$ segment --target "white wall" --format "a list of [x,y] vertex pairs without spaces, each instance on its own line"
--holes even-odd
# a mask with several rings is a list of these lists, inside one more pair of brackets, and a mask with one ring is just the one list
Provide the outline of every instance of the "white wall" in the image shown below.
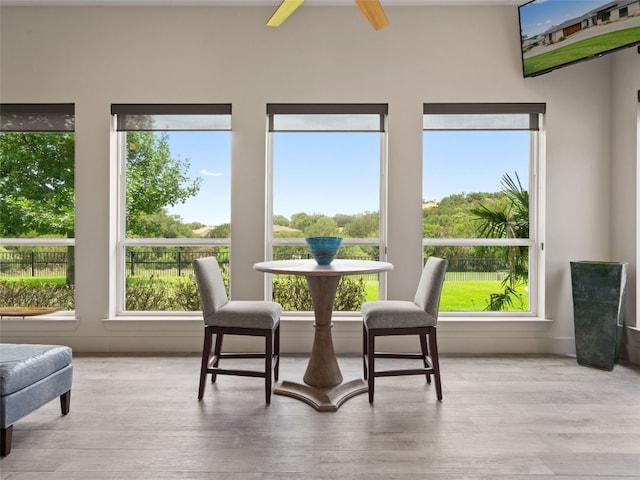
[[[199,351],[201,343],[200,321],[103,321],[112,315],[114,239],[112,228],[115,211],[113,145],[109,111],[111,103],[229,102],[233,103],[232,288],[234,299],[260,298],[264,280],[251,266],[263,258],[264,200],[265,104],[272,102],[384,102],[389,104],[389,259],[396,267],[388,276],[389,298],[411,298],[420,272],[421,238],[420,217],[421,187],[421,115],[423,102],[547,102],[547,128],[546,317],[549,322],[442,321],[439,343],[444,352],[573,352],[573,332],[569,261],[576,259],[612,259],[620,254],[635,264],[634,252],[621,252],[607,227],[635,220],[634,213],[626,210],[619,223],[611,213],[619,207],[617,182],[624,182],[625,195],[635,195],[635,184],[628,185],[627,171],[635,171],[635,157],[617,152],[612,171],[612,119],[626,129],[629,113],[611,113],[622,101],[612,97],[612,85],[625,82],[618,79],[637,58],[626,51],[526,80],[521,73],[517,7],[385,7],[391,26],[374,32],[356,7],[302,7],[278,30],[264,27],[272,8],[142,7],[1,7],[0,96],[2,102],[74,102],[76,106],[77,222],[76,235],[77,321],[2,321],[2,337],[7,341],[64,341],[79,351]],[[310,344],[310,324],[290,321],[283,326],[283,346],[290,351],[305,350]],[[338,350],[360,350],[359,322],[340,322],[334,329]],[[621,141],[626,145],[636,141],[625,135]]]
[[[637,267],[636,260],[638,252],[638,201],[637,190],[639,183],[637,167],[639,146],[638,141],[640,102],[639,94],[640,88],[640,56],[637,47],[618,52],[612,59],[612,104],[613,108],[611,120],[612,136],[612,197],[611,212],[612,222],[611,235],[612,257],[629,263],[628,291],[636,293],[628,297],[625,315],[625,325],[636,326],[637,291]],[[636,329],[627,329],[623,344],[623,354],[636,363],[640,363],[640,331]]]

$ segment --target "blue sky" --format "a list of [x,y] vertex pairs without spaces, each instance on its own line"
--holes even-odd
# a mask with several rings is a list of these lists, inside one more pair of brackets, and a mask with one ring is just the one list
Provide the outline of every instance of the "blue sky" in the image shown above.
[[176,205],[168,209],[170,213],[179,215],[184,222],[200,222],[206,225],[217,225],[230,222],[230,214],[231,132],[169,132],[168,136],[171,153],[174,157],[178,156],[182,159],[188,159],[190,165],[188,175],[192,178],[201,177],[202,181],[198,195],[189,199],[183,204]]
[[284,215],[289,218],[294,213],[321,213],[331,217],[337,214],[353,214],[379,210],[379,190],[380,180],[379,169],[380,133],[355,133],[351,132],[331,133],[274,133],[274,191],[273,206],[274,213]]
[[528,37],[541,33],[553,26],[561,23],[569,19],[580,16],[600,6],[610,2],[610,0],[537,0],[520,8],[520,15],[522,31],[525,36]]
[[[274,213],[290,218],[293,213],[352,214],[379,210],[379,163],[380,133],[279,133],[274,135]],[[513,175],[516,170],[524,186],[527,187],[529,158],[529,131],[510,132],[427,132],[423,133],[424,145],[423,199],[440,201],[444,197],[454,193],[495,192],[501,190],[500,179],[506,173]],[[169,208],[170,213],[180,215],[185,222],[200,222],[206,225],[217,225],[230,222],[230,175],[231,141],[229,132],[170,132],[169,137],[171,152],[190,162],[189,176],[202,178],[200,193],[185,203]]]
[[505,172],[515,179],[514,171],[517,173],[524,187],[528,188],[529,151],[530,131],[429,131],[423,133],[423,199],[440,201],[444,197],[455,193],[496,192],[501,190],[501,179]]

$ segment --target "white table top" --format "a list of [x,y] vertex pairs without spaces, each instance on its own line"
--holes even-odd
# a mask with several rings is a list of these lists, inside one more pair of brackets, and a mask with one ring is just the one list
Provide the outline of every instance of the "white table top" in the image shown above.
[[289,274],[311,276],[336,276],[373,273],[393,270],[393,265],[390,263],[378,261],[361,260],[337,259],[328,265],[320,265],[314,260],[286,260],[259,262],[254,265],[255,270],[269,273],[282,274]]

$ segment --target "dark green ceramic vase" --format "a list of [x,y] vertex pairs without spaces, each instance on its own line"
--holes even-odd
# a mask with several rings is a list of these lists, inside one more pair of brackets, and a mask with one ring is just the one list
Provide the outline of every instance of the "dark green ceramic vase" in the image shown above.
[[623,325],[627,269],[627,263],[610,262],[580,261],[570,263],[571,271],[576,352],[578,364],[612,371],[617,360]]

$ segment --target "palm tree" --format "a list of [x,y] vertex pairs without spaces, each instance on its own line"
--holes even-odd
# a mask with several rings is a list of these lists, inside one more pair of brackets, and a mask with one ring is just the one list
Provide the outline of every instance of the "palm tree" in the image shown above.
[[[523,188],[516,171],[515,180],[506,173],[501,179],[502,189],[506,201],[500,205],[489,207],[479,201],[477,207],[471,210],[479,222],[478,232],[482,238],[529,238],[529,192]],[[505,310],[513,305],[514,297],[521,300],[521,296],[517,291],[517,286],[526,285],[528,281],[528,247],[524,246],[504,247],[499,249],[502,254],[502,259],[508,267],[508,273],[502,283],[503,292],[491,294],[487,310],[494,311]]]

